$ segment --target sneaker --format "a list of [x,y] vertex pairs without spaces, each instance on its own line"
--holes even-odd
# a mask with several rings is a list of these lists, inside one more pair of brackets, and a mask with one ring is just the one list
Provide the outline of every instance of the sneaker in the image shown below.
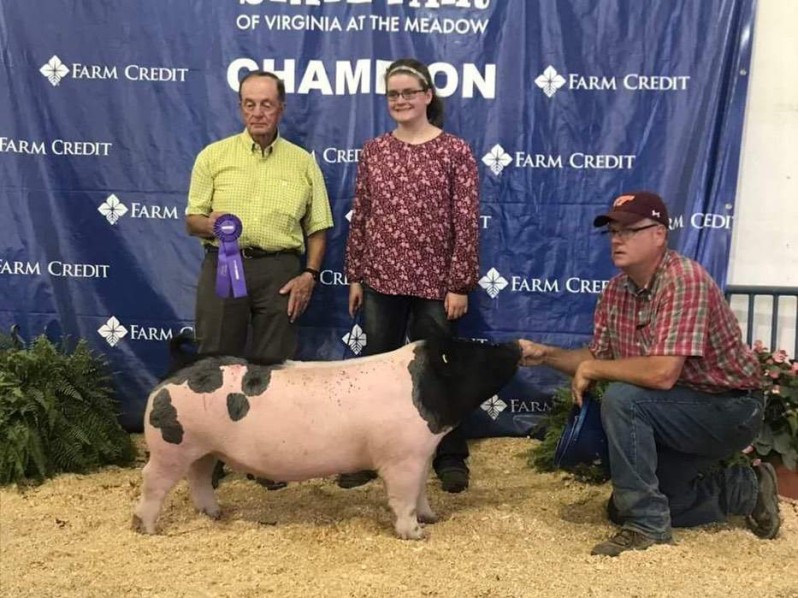
[[596,545],[591,551],[591,555],[597,555],[614,557],[619,555],[623,552],[631,550],[644,550],[655,544],[668,544],[672,543],[672,539],[658,540],[650,537],[638,531],[627,529],[622,529],[608,540]]
[[255,481],[262,486],[268,490],[273,491],[281,489],[287,487],[287,482],[277,481],[271,480],[266,478],[262,478],[256,477],[251,474],[247,474],[247,478]]
[[758,481],[757,499],[753,511],[746,518],[746,522],[750,530],[760,538],[769,539],[776,537],[780,528],[781,520],[779,512],[777,479],[775,471],[772,465],[768,463],[761,463],[753,468]]
[[447,492],[452,493],[458,493],[463,491],[469,487],[469,470],[463,461],[458,463],[448,464],[436,470],[437,475],[441,482],[442,489]]
[[378,477],[377,472],[372,470],[365,470],[357,472],[340,474],[337,479],[337,485],[342,488],[349,489],[364,485]]

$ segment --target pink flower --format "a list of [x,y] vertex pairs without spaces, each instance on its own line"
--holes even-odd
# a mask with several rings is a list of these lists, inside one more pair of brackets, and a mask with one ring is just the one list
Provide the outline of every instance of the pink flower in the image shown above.
[[782,350],[778,350],[773,356],[773,360],[777,363],[783,363],[786,361],[787,357],[786,351]]
[[790,372],[794,374],[798,374],[798,361],[794,361],[796,362],[793,362],[791,367]]
[[778,378],[780,374],[779,371],[770,371],[768,374],[771,378],[775,379],[779,379]]
[[762,352],[766,350],[761,340],[756,340],[753,346],[753,350],[756,352]]

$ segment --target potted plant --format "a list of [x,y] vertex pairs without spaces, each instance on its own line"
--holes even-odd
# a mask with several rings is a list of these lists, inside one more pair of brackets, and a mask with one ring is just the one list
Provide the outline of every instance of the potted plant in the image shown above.
[[761,341],[756,341],[752,347],[763,369],[763,388],[766,400],[763,430],[753,444],[755,454],[774,465],[778,473],[780,494],[798,499],[798,362],[789,358],[787,352],[783,350],[772,351],[765,347]]
[[87,472],[108,464],[122,465],[131,462],[135,454],[130,437],[117,422],[117,407],[105,361],[89,350],[86,341],[80,340],[71,352],[64,342],[58,347],[44,336],[38,337],[28,348],[12,330],[12,337],[0,335],[0,485],[15,483],[36,483],[60,472]]

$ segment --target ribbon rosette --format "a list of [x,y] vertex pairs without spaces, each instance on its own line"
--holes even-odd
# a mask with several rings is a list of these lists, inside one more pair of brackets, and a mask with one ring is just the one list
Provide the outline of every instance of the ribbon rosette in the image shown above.
[[237,240],[242,232],[242,224],[239,218],[232,214],[224,214],[218,218],[214,224],[214,234],[219,240],[219,246],[216,283],[216,292],[219,297],[226,298],[230,296],[231,288],[233,297],[239,298],[247,295],[242,259]]

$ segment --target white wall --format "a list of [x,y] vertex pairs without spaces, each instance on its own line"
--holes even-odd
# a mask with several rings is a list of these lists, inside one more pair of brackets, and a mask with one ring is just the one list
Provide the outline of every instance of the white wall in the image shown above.
[[756,284],[798,287],[798,0],[759,0],[756,17],[753,52],[744,130],[740,175],[728,282],[732,284]]
[[[740,172],[728,283],[737,285],[798,286],[798,0],[758,0]],[[796,324],[796,302],[784,300],[780,306],[781,324],[788,332],[779,335],[779,346],[793,353]],[[769,300],[757,302],[754,337],[769,340]],[[746,320],[736,300],[733,305],[740,318]]]

